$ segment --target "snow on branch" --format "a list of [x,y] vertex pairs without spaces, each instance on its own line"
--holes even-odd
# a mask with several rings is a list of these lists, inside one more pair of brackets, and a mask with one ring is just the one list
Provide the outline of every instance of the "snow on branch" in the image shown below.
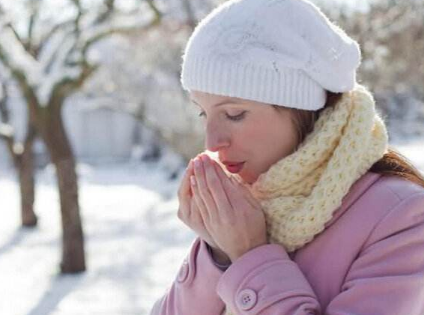
[[153,16],[148,16],[137,13],[133,15],[125,15],[110,17],[109,23],[103,23],[94,26],[84,31],[81,35],[82,49],[83,55],[85,55],[90,47],[101,39],[113,34],[127,34],[137,32],[147,32],[152,28],[159,24],[161,16],[157,8],[154,12]]
[[0,29],[0,59],[3,63],[6,66],[14,72],[18,72],[23,75],[30,86],[36,86],[41,78],[41,70],[38,63],[25,49],[22,42],[20,42],[13,32],[9,26],[5,26]]
[[[25,90],[30,89],[36,98],[38,106],[49,106],[52,98],[60,95],[66,98],[66,93],[82,85],[85,81],[97,67],[92,60],[88,60],[88,51],[97,42],[113,34],[125,34],[136,32],[148,31],[160,22],[161,15],[152,0],[143,1],[144,6],[138,6],[136,12],[122,12],[115,7],[115,0],[105,0],[103,4],[104,10],[86,9],[79,0],[73,0],[67,3],[72,14],[66,14],[66,18],[40,20],[45,8],[37,7],[31,8],[28,16],[18,17],[26,20],[27,38],[18,34],[14,29],[14,25],[18,25],[23,21],[8,21],[6,25],[0,25],[0,62],[7,67]],[[0,13],[2,17],[9,16],[2,7]],[[96,11],[97,19],[92,15]]]
[[13,137],[14,133],[13,127],[7,124],[1,123],[0,124],[0,137],[7,139],[9,139]]

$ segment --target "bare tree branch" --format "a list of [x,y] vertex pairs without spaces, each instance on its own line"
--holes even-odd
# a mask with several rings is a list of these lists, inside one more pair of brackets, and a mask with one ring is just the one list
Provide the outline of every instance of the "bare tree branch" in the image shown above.
[[77,15],[74,21],[75,29],[75,31],[78,35],[80,32],[80,22],[83,15],[83,10],[81,5],[80,0],[71,0],[74,4],[77,10]]
[[5,142],[9,152],[11,154],[14,161],[17,157],[14,152],[15,152],[14,145],[14,132],[13,128],[9,125],[5,125],[7,124],[0,123],[0,139],[3,139]]
[[10,117],[8,107],[7,109],[8,94],[5,82],[1,80],[0,85],[0,112],[1,116],[0,127],[0,139],[4,140],[14,162],[16,164],[18,157],[15,151],[15,133],[13,128],[10,124]]
[[0,61],[10,70],[12,75],[16,80],[20,87],[24,97],[31,106],[30,109],[35,111],[37,110],[36,106],[38,103],[37,97],[33,89],[28,81],[28,79],[25,74],[24,69],[21,69],[18,65],[14,63],[9,60],[7,55],[1,42],[0,43]]
[[102,39],[109,36],[113,34],[129,34],[134,33],[147,32],[156,26],[160,24],[161,19],[161,15],[155,15],[152,21],[145,25],[119,26],[113,26],[95,34],[85,41],[82,48],[82,56],[86,56],[88,51],[92,45],[96,43]]
[[[45,72],[48,73],[50,72],[52,67],[53,67],[54,63],[56,63],[58,58],[64,54],[65,56],[63,59],[63,61],[67,60],[69,56],[75,49],[77,45],[77,40],[74,38],[77,36],[74,31],[70,31],[63,34],[63,36],[62,41],[58,44],[56,48],[53,52],[49,57],[48,61],[45,64]],[[71,45],[66,45],[67,43],[71,43]],[[63,53],[65,50],[65,54]]]
[[64,100],[67,96],[80,88],[86,81],[97,69],[99,65],[91,65],[87,63],[83,63],[82,70],[80,74],[77,78],[65,77],[61,80],[57,82],[54,86],[52,90],[52,96],[48,105],[49,107],[56,106],[62,106]]
[[187,19],[187,23],[193,31],[197,23],[197,20],[194,13],[189,0],[181,0],[182,4],[183,7],[186,13]]
[[36,49],[35,49],[37,45],[34,42],[34,27],[36,23],[38,17],[40,5],[38,0],[31,0],[30,5],[30,16],[28,25],[27,38],[24,45],[26,50],[29,53],[34,57],[36,57]]
[[[12,24],[8,23],[2,28],[0,26],[0,33],[1,37],[6,37],[8,36],[7,40],[15,40],[15,43],[13,43],[14,47],[22,49],[23,52],[27,52],[25,48],[25,42],[23,42],[20,36],[16,32],[14,29]],[[27,54],[24,59],[26,63],[32,63],[36,62],[35,58],[31,55]],[[9,60],[9,63],[13,63],[14,67],[21,67],[24,65],[16,63],[17,57],[16,55],[13,60]],[[12,30],[11,31],[8,35],[7,30],[8,29]],[[4,46],[3,49],[4,55],[6,51]],[[4,44],[6,46],[10,45],[10,43],[6,43],[8,44]],[[3,45],[0,41],[0,45]],[[21,69],[22,72],[25,69]]]
[[59,23],[53,26],[50,30],[50,31],[45,33],[42,37],[38,46],[36,50],[37,50],[36,56],[38,56],[38,54],[58,31],[66,30],[74,25],[74,21],[64,21],[66,22]]
[[95,21],[95,24],[100,24],[104,22],[110,18],[115,10],[115,0],[104,0],[105,10],[99,15]]
[[6,106],[6,103],[8,99],[8,94],[6,85],[4,81],[0,79],[0,113],[1,121],[4,123],[9,122],[10,117],[8,109]]
[[154,0],[145,0],[150,8],[153,12],[155,16],[156,21],[157,20],[160,20],[162,16],[162,14],[154,3]]

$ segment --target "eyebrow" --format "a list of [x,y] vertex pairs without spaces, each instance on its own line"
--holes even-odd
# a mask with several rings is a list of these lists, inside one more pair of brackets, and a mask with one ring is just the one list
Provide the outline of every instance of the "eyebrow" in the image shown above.
[[[227,104],[244,104],[240,101],[234,100],[227,100],[229,99],[222,101],[216,104],[215,103],[215,107],[221,106]],[[190,99],[191,101],[192,102],[197,105],[199,106],[201,105],[197,103],[197,102],[192,99]]]

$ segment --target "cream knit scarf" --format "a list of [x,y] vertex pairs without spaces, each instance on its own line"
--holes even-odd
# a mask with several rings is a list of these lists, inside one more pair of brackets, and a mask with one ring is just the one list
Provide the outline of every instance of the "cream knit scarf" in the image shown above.
[[362,85],[357,85],[354,90],[344,93],[341,100],[332,108],[324,109],[316,123],[313,132],[308,135],[295,152],[272,165],[268,171],[260,175],[258,179],[253,184],[248,186],[253,195],[261,202],[266,218],[268,239],[269,243],[276,243],[282,245],[288,252],[292,252],[312,241],[315,236],[324,230],[324,225],[332,218],[333,212],[341,206],[342,200],[354,182],[367,172],[376,161],[383,157],[388,148],[388,136],[384,123],[375,110],[375,103],[371,94]]

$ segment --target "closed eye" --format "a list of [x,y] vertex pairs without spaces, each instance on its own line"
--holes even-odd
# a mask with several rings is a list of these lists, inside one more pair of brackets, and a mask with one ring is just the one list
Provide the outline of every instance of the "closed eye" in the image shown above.
[[243,119],[245,115],[246,112],[241,112],[243,113],[233,116],[226,114],[227,118],[233,121],[239,121]]
[[[246,113],[245,111],[237,115],[231,116],[233,115],[226,114],[226,116],[229,120],[234,121],[239,121],[243,119]],[[197,115],[200,117],[206,117],[206,113],[203,111],[202,111]]]

